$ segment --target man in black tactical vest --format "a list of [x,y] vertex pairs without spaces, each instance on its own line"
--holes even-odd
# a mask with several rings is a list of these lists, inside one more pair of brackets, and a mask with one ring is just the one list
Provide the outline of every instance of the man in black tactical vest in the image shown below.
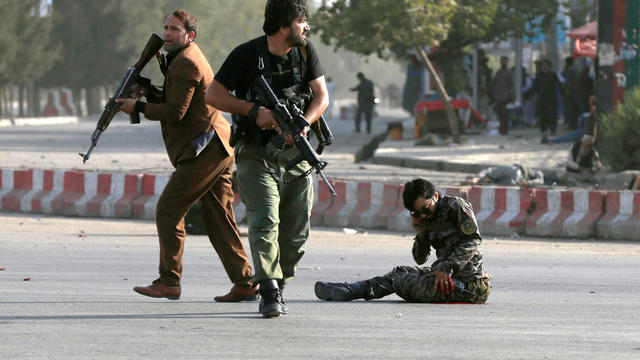
[[[281,132],[273,112],[260,104],[253,89],[254,82],[260,75],[264,76],[277,97],[286,102],[307,98],[304,108],[304,118],[310,123],[316,122],[328,106],[328,94],[323,71],[314,48],[305,36],[310,29],[307,23],[308,10],[304,0],[267,0],[263,29],[266,34],[236,47],[229,55],[218,72],[207,92],[206,101],[217,108],[236,115],[236,136],[235,149],[238,187],[242,200],[246,206],[249,229],[249,239],[255,271],[254,282],[259,282],[262,298],[259,309],[264,317],[275,317],[289,311],[281,295],[284,284],[293,279],[296,267],[305,251],[304,245],[309,236],[311,207],[313,203],[313,186],[309,176],[304,176],[310,168],[308,162],[302,161],[289,171],[283,169],[287,163],[298,156],[299,152],[292,144],[292,136],[287,136],[287,143],[282,151],[275,151],[269,146],[270,140]],[[312,98],[299,95],[304,93],[312,94]]]

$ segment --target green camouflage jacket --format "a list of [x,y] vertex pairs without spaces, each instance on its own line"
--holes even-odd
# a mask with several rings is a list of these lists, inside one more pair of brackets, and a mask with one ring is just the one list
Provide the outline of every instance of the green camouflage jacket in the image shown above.
[[435,216],[430,219],[423,219],[420,225],[424,227],[424,235],[415,237],[412,253],[415,260],[420,265],[425,263],[429,256],[432,248],[436,251],[437,260],[432,264],[432,269],[442,271],[459,280],[466,282],[488,277],[483,265],[482,257],[479,247],[482,241],[471,204],[462,198],[447,196],[441,196],[438,201]]

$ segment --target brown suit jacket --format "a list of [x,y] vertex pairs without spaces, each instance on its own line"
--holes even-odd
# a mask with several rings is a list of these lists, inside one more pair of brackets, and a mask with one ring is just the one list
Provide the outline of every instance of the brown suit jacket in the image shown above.
[[217,135],[210,142],[220,141],[229,156],[234,153],[229,143],[230,131],[230,125],[219,110],[205,103],[205,93],[214,77],[213,70],[196,43],[191,43],[173,59],[167,71],[164,88],[164,103],[148,103],[145,108],[145,117],[150,120],[160,120],[165,144],[171,163],[176,166],[183,161],[196,158],[196,150],[190,142],[214,130]]

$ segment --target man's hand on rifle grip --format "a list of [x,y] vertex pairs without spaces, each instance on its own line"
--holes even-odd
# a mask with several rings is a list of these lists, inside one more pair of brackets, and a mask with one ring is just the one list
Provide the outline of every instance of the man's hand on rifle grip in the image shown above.
[[130,98],[126,99],[116,99],[115,102],[121,104],[120,110],[126,113],[127,114],[131,114],[134,110],[136,101],[138,101],[135,99]]

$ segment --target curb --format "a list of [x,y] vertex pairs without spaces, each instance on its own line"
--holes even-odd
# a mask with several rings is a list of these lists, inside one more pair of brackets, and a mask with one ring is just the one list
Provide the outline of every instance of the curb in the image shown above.
[[26,118],[22,118],[0,119],[0,127],[7,126],[26,126],[47,125],[64,124],[68,124],[77,123],[79,118],[76,116],[54,116],[50,117],[42,117]]
[[[443,195],[461,196],[472,203],[482,235],[513,235],[640,240],[640,191],[606,191],[539,189],[491,186],[452,186],[439,189]],[[6,211],[74,216],[128,218],[154,220],[157,200],[169,179],[168,174],[146,174],[100,173],[74,170],[0,169],[0,209]],[[350,182],[330,180],[338,195],[334,199],[319,178],[314,178],[314,204],[311,217],[312,225],[392,230],[412,233],[411,220],[402,200],[403,185],[371,182]],[[239,224],[246,220],[246,210],[237,193],[234,202],[234,211]]]

